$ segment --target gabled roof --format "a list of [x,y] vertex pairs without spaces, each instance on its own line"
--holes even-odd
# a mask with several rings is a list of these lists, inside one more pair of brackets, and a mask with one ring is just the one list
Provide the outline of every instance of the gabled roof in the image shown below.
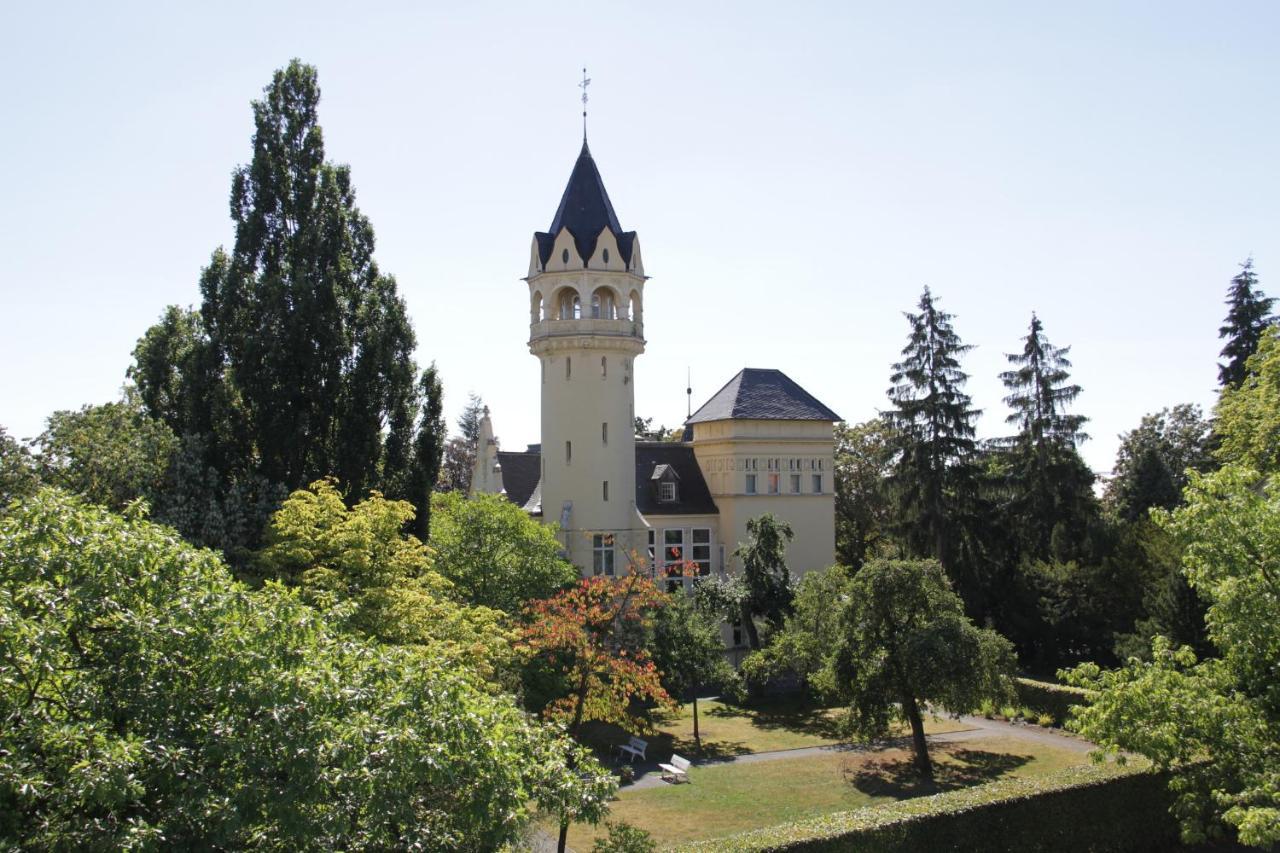
[[805,420],[839,421],[840,417],[779,370],[769,369],[744,368],[687,420],[689,424],[728,419]]
[[[669,515],[718,514],[718,509],[709,491],[691,444],[659,441],[637,441],[635,445],[636,463],[636,507],[642,515]],[[658,500],[657,484],[668,471],[678,480],[677,500],[673,502],[662,502]],[[663,473],[654,476],[661,467]]]
[[550,257],[556,236],[566,227],[573,237],[578,254],[586,261],[594,255],[599,234],[607,228],[617,240],[619,252],[625,264],[630,265],[635,233],[623,231],[585,140],[548,231],[536,233],[541,263],[545,266]]

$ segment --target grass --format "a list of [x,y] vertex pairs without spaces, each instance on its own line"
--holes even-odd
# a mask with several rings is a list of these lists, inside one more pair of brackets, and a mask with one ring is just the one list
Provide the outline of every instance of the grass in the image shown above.
[[[678,713],[658,722],[656,734],[641,734],[649,743],[648,754],[651,759],[665,760],[673,752],[690,757],[713,758],[834,744],[844,741],[838,724],[844,709],[815,707],[792,700],[780,700],[750,707],[731,705],[713,700],[699,701],[699,726],[703,750],[697,750],[693,736],[692,704],[683,705]],[[627,733],[616,727],[591,725],[584,730],[584,740],[606,753],[612,745],[626,742]],[[931,734],[963,730],[969,727],[955,719],[926,719],[926,732]]]
[[[922,784],[913,771],[909,751],[897,746],[849,750],[802,757],[694,768],[690,784],[621,791],[608,820],[625,821],[650,832],[661,846],[712,838],[789,821],[986,783],[994,780],[1043,775],[1072,765],[1089,763],[1085,754],[1010,736],[990,736],[961,742],[932,745],[930,753],[936,765],[936,781]],[[574,825],[569,832],[569,844],[578,851],[589,851],[596,837],[604,833],[604,826]]]

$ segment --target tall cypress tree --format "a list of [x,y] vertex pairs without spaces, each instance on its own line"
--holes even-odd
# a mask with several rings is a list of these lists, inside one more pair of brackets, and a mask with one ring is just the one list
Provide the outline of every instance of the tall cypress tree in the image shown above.
[[408,494],[403,496],[416,506],[418,511],[413,524],[413,531],[423,542],[427,541],[430,531],[431,497],[438,481],[447,434],[447,427],[443,412],[443,390],[434,362],[422,375],[419,385],[419,392],[422,404],[422,412],[414,442],[411,471],[408,481]]
[[[1005,421],[1018,427],[1018,434],[1000,442],[1006,448],[1006,473],[1010,529],[1017,533],[1024,559],[1075,558],[1097,508],[1092,492],[1093,476],[1077,452],[1077,445],[1088,437],[1081,430],[1087,418],[1065,410],[1081,394],[1081,386],[1070,383],[1069,347],[1058,348],[1049,343],[1039,319],[1033,312],[1022,352],[1005,355],[1014,368],[999,375],[1009,393],[1003,400],[1012,410]],[[1055,538],[1061,544],[1057,554],[1052,547]]]
[[[902,351],[902,360],[894,365],[888,394],[893,406],[888,415],[899,434],[900,450],[891,480],[898,498],[898,526],[904,542],[915,554],[937,557],[955,580],[959,525],[974,497],[975,420],[980,413],[962,389],[968,377],[959,365],[959,358],[973,347],[963,344],[952,326],[952,315],[938,309],[934,298],[926,286],[918,305],[918,313],[904,313],[911,327],[907,344]],[[960,580],[963,595],[970,601],[975,592],[971,583]]]
[[1248,258],[1241,266],[1241,271],[1231,280],[1226,303],[1230,308],[1218,336],[1227,340],[1220,354],[1228,362],[1219,365],[1219,383],[1223,386],[1239,387],[1246,374],[1245,362],[1255,352],[1264,331],[1274,321],[1269,312],[1275,300],[1266,296],[1257,286],[1258,277],[1254,271],[1252,258]]

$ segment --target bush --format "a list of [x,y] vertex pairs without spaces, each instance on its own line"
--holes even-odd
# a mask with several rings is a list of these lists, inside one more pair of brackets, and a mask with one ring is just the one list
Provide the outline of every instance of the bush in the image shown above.
[[1034,718],[1045,713],[1053,718],[1054,724],[1061,726],[1069,719],[1071,706],[1089,704],[1091,700],[1091,692],[1079,688],[1024,678],[1017,678],[1014,683],[1019,703],[1035,713],[1028,718]]
[[893,853],[909,850],[946,851],[1138,851],[1162,851],[1178,844],[1178,826],[1169,813],[1168,775],[1130,766],[1107,764],[1073,767],[1045,777],[1010,779],[975,787],[801,821],[687,846],[680,849],[718,853],[754,851],[805,851],[809,853]]
[[610,822],[606,824],[608,833],[606,838],[597,839],[592,849],[592,853],[652,853],[657,850],[657,846],[648,832],[623,822]]

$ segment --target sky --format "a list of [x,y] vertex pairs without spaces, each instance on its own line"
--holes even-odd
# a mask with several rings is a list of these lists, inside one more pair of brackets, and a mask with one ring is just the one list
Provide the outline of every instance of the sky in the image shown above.
[[236,3],[21,3],[0,10],[0,179],[0,423],[19,438],[37,435],[50,412],[118,399],[136,340],[169,304],[199,305],[198,276],[215,248],[233,241],[228,206],[231,170],[251,159],[252,101],[292,57],[318,67],[327,157],[350,165],[360,207],[375,227],[379,267],[395,276],[418,334],[418,363],[439,365],[451,422],[473,392],[489,403],[504,448],[538,441],[538,363],[528,351],[527,265],[532,232],[547,229],[581,144],[580,76],[588,68],[590,145],[624,229],[637,230],[646,262],[646,353],[636,362],[636,411],[670,427],[684,420],[688,370],[696,408],[744,366],[779,368],[852,423],[886,409],[890,372],[908,335],[905,317],[927,284],[972,350],[963,360],[984,438],[1007,434],[1000,374],[1036,311],[1052,343],[1069,347],[1091,438],[1081,450],[1095,471],[1111,470],[1120,435],[1147,413],[1185,402],[1213,406],[1225,291],[1240,262],[1252,255],[1264,289],[1280,295],[1280,157],[1280,3],[1153,2],[991,3]]

